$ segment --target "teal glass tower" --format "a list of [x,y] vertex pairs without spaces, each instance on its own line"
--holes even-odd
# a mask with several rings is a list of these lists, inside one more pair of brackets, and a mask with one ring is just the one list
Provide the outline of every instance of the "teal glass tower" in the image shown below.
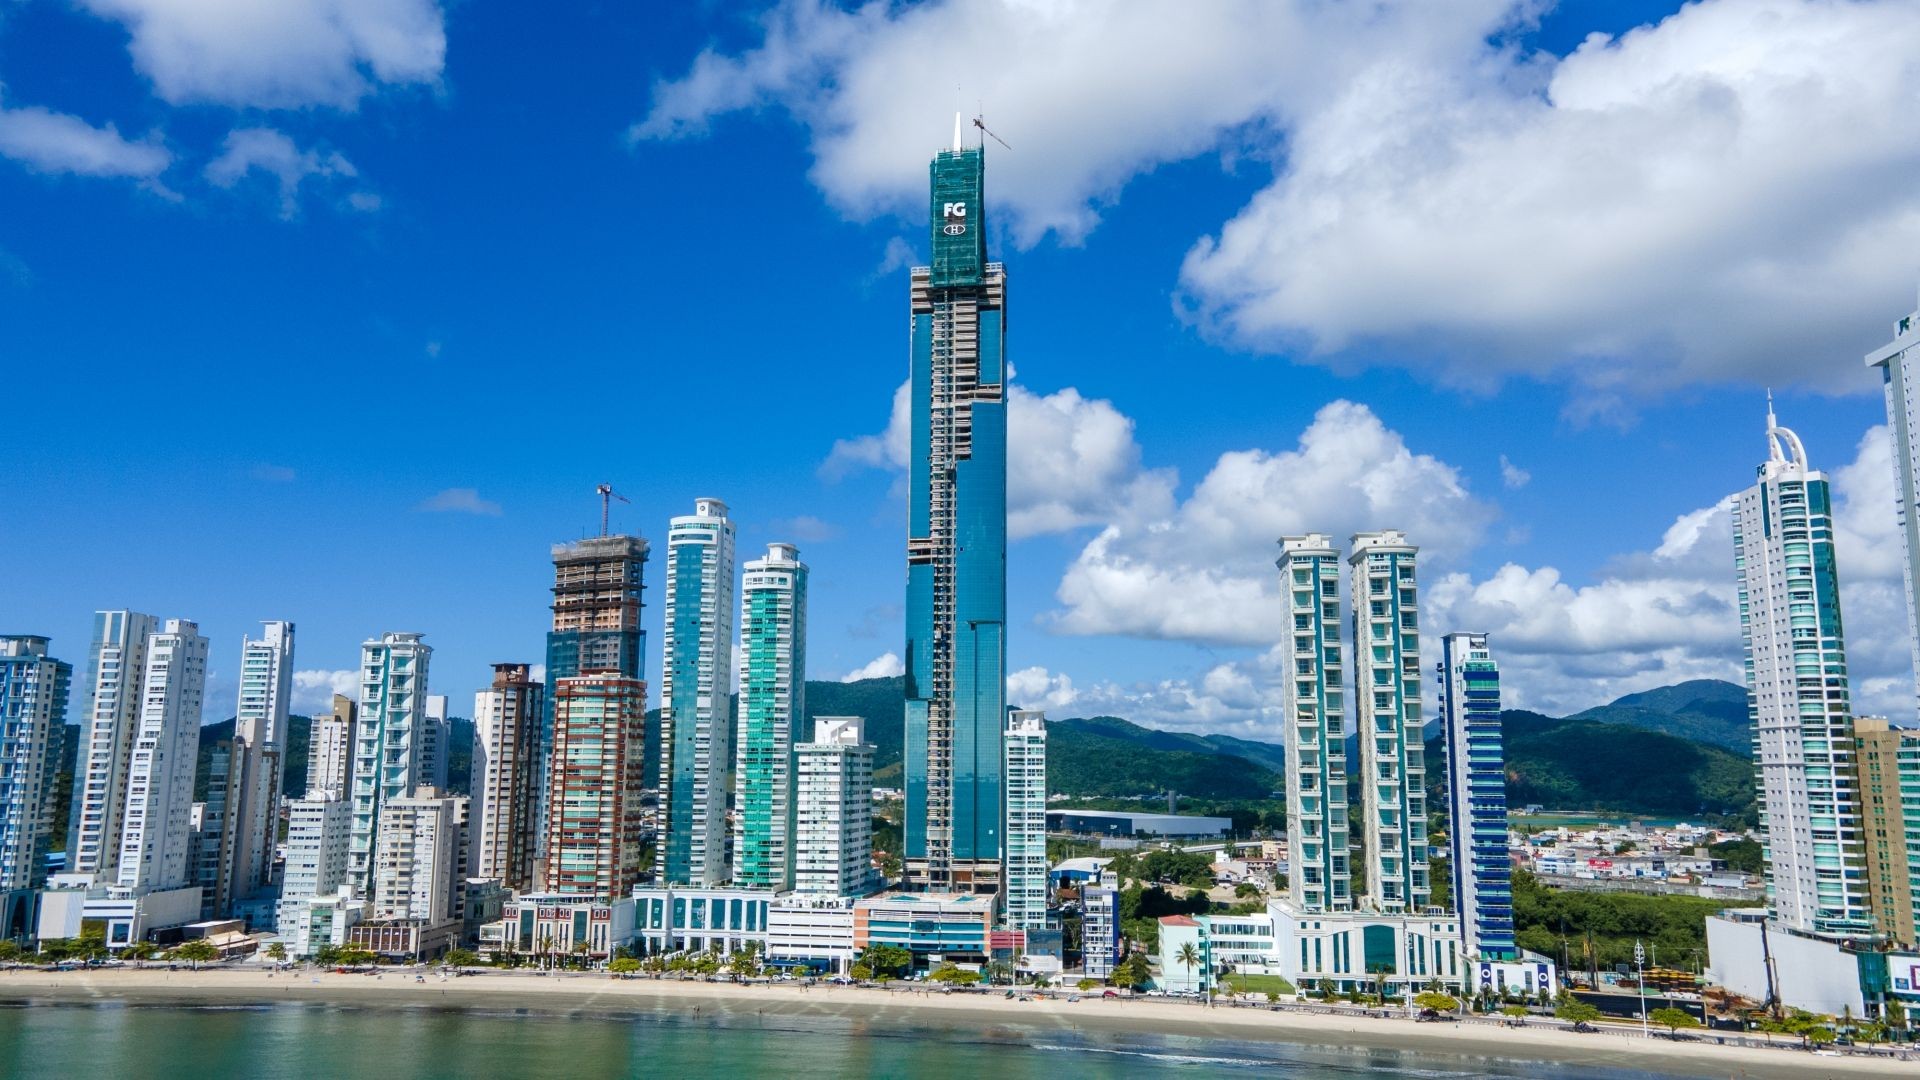
[[1000,264],[988,262],[983,215],[984,149],[961,147],[957,122],[955,144],[931,162],[931,265],[911,271],[911,455],[906,623],[906,777],[905,874],[907,887],[928,892],[996,892],[1000,887],[1004,813],[1004,721],[1006,550],[1005,274]]

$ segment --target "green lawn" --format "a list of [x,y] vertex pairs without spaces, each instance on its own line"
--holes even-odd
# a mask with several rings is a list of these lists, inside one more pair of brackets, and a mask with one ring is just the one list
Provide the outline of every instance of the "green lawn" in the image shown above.
[[1292,995],[1296,989],[1282,977],[1276,975],[1232,974],[1223,977],[1221,981],[1222,992],[1264,994],[1272,991],[1285,995]]

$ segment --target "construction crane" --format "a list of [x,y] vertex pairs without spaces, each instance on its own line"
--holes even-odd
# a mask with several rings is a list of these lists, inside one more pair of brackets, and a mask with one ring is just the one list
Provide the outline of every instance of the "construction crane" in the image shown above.
[[1005,141],[985,127],[981,116],[976,116],[972,122],[975,127],[979,128],[983,133],[992,138],[1006,149],[1011,150],[1011,148]]
[[609,535],[609,513],[611,500],[617,499],[623,503],[631,505],[630,500],[614,491],[610,484],[603,483],[596,486],[596,493],[602,498],[602,537]]

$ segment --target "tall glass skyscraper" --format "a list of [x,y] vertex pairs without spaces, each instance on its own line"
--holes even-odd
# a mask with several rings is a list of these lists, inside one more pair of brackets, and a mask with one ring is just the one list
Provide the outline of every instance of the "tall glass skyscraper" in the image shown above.
[[781,890],[793,887],[794,749],[805,715],[807,569],[792,544],[771,544],[765,558],[747,562],[743,568],[741,642],[744,653],[739,699],[740,728],[734,777],[738,826],[733,839],[733,881],[739,887]]
[[[60,755],[69,699],[72,666],[48,655],[49,639],[38,635],[0,636],[0,894],[37,887],[43,883],[44,859],[53,837],[53,782],[61,767]],[[15,928],[0,920],[0,938],[19,936],[27,927]]]
[[1277,563],[1290,622],[1292,669],[1286,674],[1283,691],[1290,854],[1289,897],[1296,907],[1309,913],[1352,909],[1349,843],[1348,780],[1340,637],[1339,556],[1328,537],[1319,533],[1281,538],[1282,555]]
[[1758,469],[1758,483],[1738,495],[1734,519],[1734,544],[1754,759],[1758,779],[1770,915],[1785,927],[1834,936],[1871,933],[1864,842],[1828,483],[1823,473],[1811,469],[1798,435],[1778,425],[1770,405],[1767,431],[1769,458]]
[[1421,678],[1415,571],[1416,550],[1399,531],[1356,533],[1349,558],[1352,635],[1368,900],[1381,912],[1421,911],[1430,904],[1424,752],[1421,734]]
[[1903,565],[1910,645],[1916,676],[1920,676],[1920,606],[1916,606],[1916,583],[1920,581],[1920,441],[1915,437],[1916,407],[1920,407],[1920,386],[1915,386],[1920,375],[1920,309],[1898,320],[1893,340],[1865,356],[1867,366],[1877,368],[1882,379],[1889,426],[1896,485],[1896,507],[1901,528],[1904,560]]
[[1500,717],[1499,672],[1483,633],[1451,633],[1442,639],[1440,711],[1444,730],[1450,812],[1450,866],[1454,905],[1461,918],[1462,948],[1469,960],[1518,960],[1514,928],[1503,744]]
[[696,500],[695,514],[672,518],[669,531],[660,735],[661,746],[659,803],[664,821],[665,873],[669,884],[715,885],[727,879],[725,827],[728,769],[732,763],[733,727],[732,695],[735,585],[735,533],[725,502],[709,498]]
[[983,210],[984,150],[960,146],[956,124],[956,145],[931,161],[931,266],[911,270],[911,455],[906,628],[906,774],[905,873],[909,887],[930,891],[998,891],[1002,853],[1006,573],[1005,275],[1001,265],[988,262]]

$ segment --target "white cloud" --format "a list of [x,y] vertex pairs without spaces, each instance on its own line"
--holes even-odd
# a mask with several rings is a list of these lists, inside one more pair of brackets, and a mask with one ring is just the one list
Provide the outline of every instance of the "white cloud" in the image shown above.
[[202,103],[289,109],[315,105],[351,109],[378,85],[435,83],[443,72],[446,44],[442,11],[434,0],[119,0],[77,0],[83,8],[127,27],[135,67],[152,82],[158,96],[173,104]]
[[356,169],[338,152],[323,153],[313,150],[301,150],[287,134],[270,128],[248,128],[231,131],[225,141],[222,153],[205,167],[204,174],[209,181],[223,188],[231,188],[253,170],[259,170],[277,178],[281,217],[290,221],[297,213],[300,186],[309,178],[330,179],[351,179],[357,177]]
[[0,156],[11,158],[39,172],[155,181],[172,163],[172,155],[156,133],[136,142],[123,137],[111,122],[98,128],[75,116],[36,106],[11,108],[0,106]]
[[295,670],[293,677],[294,691],[290,704],[292,711],[309,715],[331,709],[331,697],[337,694],[357,699],[359,672],[355,669],[325,670],[321,669]]
[[1519,489],[1524,487],[1531,481],[1531,472],[1512,463],[1505,454],[1499,456],[1500,471],[1503,484],[1510,489]]
[[1223,454],[1192,494],[1167,516],[1112,524],[1090,541],[1065,573],[1056,594],[1062,606],[1046,620],[1056,631],[1073,634],[1111,634],[1223,644],[1264,645],[1279,639],[1283,630],[1274,579],[1279,537],[1321,531],[1343,547],[1351,533],[1388,527],[1403,530],[1429,563],[1457,561],[1475,545],[1495,514],[1467,490],[1455,468],[1429,455],[1415,453],[1365,406],[1340,400],[1322,408],[1292,451],[1243,450]]
[[810,132],[814,183],[846,214],[921,219],[927,153],[945,143],[955,102],[983,102],[1015,153],[993,152],[990,211],[1025,245],[1051,231],[1070,243],[1085,235],[1131,180],[1163,164],[1208,154],[1274,164],[1273,182],[1190,252],[1179,272],[1184,305],[1205,328],[1237,346],[1308,354],[1326,362],[1403,364],[1463,384],[1545,372],[1590,388],[1573,407],[1590,412],[1676,384],[1744,379],[1864,386],[1858,354],[1904,305],[1920,224],[1920,144],[1907,129],[1920,67],[1884,61],[1920,49],[1920,6],[1901,0],[1705,0],[1618,38],[1594,34],[1564,59],[1513,47],[1514,34],[1544,6],[1533,0],[1340,4],[1256,0],[1171,7],[1009,0],[836,9],[816,0],[789,0],[765,17],[761,43],[735,54],[705,50],[683,77],[659,83],[635,139],[684,138],[732,110],[783,109]]
[[[1679,515],[1652,550],[1620,556],[1592,584],[1573,586],[1553,567],[1504,566],[1482,581],[1456,572],[1431,583],[1424,595],[1429,632],[1486,631],[1503,668],[1504,704],[1554,713],[1577,711],[1621,695],[1694,678],[1743,680],[1731,527],[1731,497],[1713,505]],[[1913,688],[1887,428],[1875,427],[1862,436],[1852,461],[1830,472],[1835,497],[1836,547],[1855,709],[1905,717],[1913,710]]]
[[1051,719],[1110,715],[1155,728],[1229,734],[1247,738],[1279,741],[1282,710],[1280,684],[1271,672],[1270,659],[1264,654],[1251,659],[1217,664],[1193,678],[1168,678],[1122,683],[1103,679],[1082,687],[1066,674],[1035,666],[1008,674],[1007,701],[1014,707],[1047,710]]
[[853,682],[868,679],[897,677],[904,673],[904,667],[901,659],[896,653],[889,651],[842,677],[841,682]]
[[500,503],[481,498],[475,488],[448,488],[423,501],[415,507],[416,511],[461,513],[481,516],[500,516],[503,512]]
[[831,540],[839,534],[839,530],[830,523],[812,515],[800,515],[790,518],[775,519],[767,523],[766,528],[770,541],[801,544]]
[[271,483],[290,483],[296,479],[296,472],[292,467],[263,463],[255,466],[249,474],[256,480]]
[[[1008,395],[1008,529],[1012,539],[1067,530],[1123,518],[1163,515],[1170,509],[1177,477],[1173,469],[1144,470],[1132,420],[1106,400],[1085,398],[1073,387],[1040,397],[1015,383]],[[909,384],[903,382],[895,393],[887,427],[882,433],[838,440],[820,470],[822,477],[837,479],[856,469],[867,467],[902,471],[908,466],[911,398]]]

